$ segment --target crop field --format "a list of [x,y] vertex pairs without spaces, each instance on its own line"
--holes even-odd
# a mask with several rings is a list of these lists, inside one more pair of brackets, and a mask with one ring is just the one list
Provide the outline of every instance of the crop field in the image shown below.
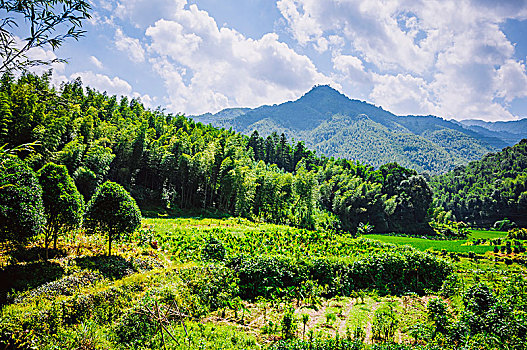
[[506,237],[507,232],[500,231],[478,230],[470,230],[469,237],[465,240],[436,240],[425,238],[407,237],[376,234],[370,234],[362,236],[365,238],[377,240],[386,243],[401,245],[408,245],[422,251],[430,250],[428,249],[439,251],[444,250],[455,253],[466,253],[473,252],[479,254],[483,254],[487,252],[492,252],[494,248],[492,245],[483,244],[477,245],[473,245],[473,240],[476,239],[483,240],[481,239],[489,240]]

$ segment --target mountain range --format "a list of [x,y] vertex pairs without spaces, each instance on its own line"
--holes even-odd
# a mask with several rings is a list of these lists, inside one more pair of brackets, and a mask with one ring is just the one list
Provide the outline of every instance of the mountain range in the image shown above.
[[307,147],[329,157],[342,157],[367,163],[377,167],[385,163],[394,162],[421,172],[442,173],[515,143],[527,136],[527,119],[509,122],[486,122],[479,120],[451,121],[433,116],[398,116],[382,108],[366,102],[349,98],[327,85],[317,85],[299,99],[272,106],[267,105],[252,109],[248,108],[229,108],[214,114],[209,113],[190,117],[196,121],[220,127],[230,128],[248,135],[256,131],[263,137],[275,132],[279,134],[284,133],[287,138],[305,142]]

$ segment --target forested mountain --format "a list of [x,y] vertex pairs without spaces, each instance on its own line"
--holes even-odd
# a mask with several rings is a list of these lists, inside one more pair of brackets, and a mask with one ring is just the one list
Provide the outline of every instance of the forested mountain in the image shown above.
[[[142,207],[193,209],[210,209],[263,221],[289,224],[301,227],[355,231],[360,223],[373,225],[376,231],[424,232],[428,229],[427,212],[432,200],[431,190],[423,177],[396,164],[388,164],[377,170],[358,162],[317,157],[301,141],[291,146],[284,135],[273,134],[265,139],[254,133],[249,137],[234,132],[195,122],[182,116],[148,110],[137,100],[120,99],[83,87],[80,80],[65,84],[58,90],[51,87],[48,75],[40,76],[25,74],[18,79],[4,74],[0,86],[0,144],[10,148],[36,141],[36,152],[23,151],[19,155],[35,172],[50,162],[65,165],[76,186],[87,202],[105,180],[115,181],[129,191]],[[364,113],[372,107],[364,104]]]
[[505,148],[501,152],[488,154],[482,160],[472,162],[465,166],[459,167],[449,173],[432,178],[431,184],[434,189],[435,204],[447,211],[451,211],[457,220],[462,220],[479,225],[490,226],[496,221],[507,218],[522,226],[527,226],[527,138],[514,146]]
[[214,115],[208,114],[191,117],[195,120],[221,127],[230,128],[248,135],[257,130],[260,135],[267,136],[273,132],[284,133],[286,137],[304,141],[308,147],[324,155],[359,160],[377,167],[383,164],[395,161],[404,166],[422,172],[441,173],[480,158],[485,154],[513,144],[510,138],[502,138],[487,131],[481,132],[467,128],[462,124],[431,116],[397,116],[381,108],[362,101],[352,100],[327,85],[315,87],[299,99],[278,105],[264,106],[254,109],[230,109],[221,111]]
[[527,136],[527,118],[514,121],[508,121],[488,122],[480,120],[472,120],[474,119],[459,121],[463,126],[481,134],[500,138],[510,144],[515,144]]

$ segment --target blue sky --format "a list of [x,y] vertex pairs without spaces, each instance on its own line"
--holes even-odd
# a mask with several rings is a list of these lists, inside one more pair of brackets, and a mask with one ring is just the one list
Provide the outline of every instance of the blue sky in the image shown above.
[[296,99],[316,84],[329,84],[350,97],[371,102],[397,114],[432,114],[448,119],[512,120],[527,117],[527,5],[526,1],[458,0],[394,0],[390,1],[342,0],[93,0],[93,18],[83,26],[87,35],[79,41],[68,42],[55,53],[43,50],[35,51],[33,55],[51,57],[55,54],[68,59],[69,63],[54,65],[54,81],[58,82],[80,77],[86,85],[115,94],[139,98],[151,108],[160,106],[169,112],[191,114],[214,112],[229,107],[253,107]]

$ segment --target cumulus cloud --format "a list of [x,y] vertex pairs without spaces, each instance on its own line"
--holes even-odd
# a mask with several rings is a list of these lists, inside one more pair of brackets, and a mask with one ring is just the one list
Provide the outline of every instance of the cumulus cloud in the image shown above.
[[98,58],[94,56],[90,56],[90,60],[97,68],[101,69],[103,68],[103,64],[102,63]]
[[132,88],[130,84],[126,81],[118,77],[114,77],[112,78],[106,75],[92,72],[93,71],[76,72],[69,77],[73,80],[80,77],[84,85],[93,88],[102,92],[106,92],[110,95],[126,96],[130,96],[132,92]]
[[[371,79],[369,96],[375,102],[400,113],[433,112],[442,116],[460,118],[509,119],[515,118],[504,106],[496,102],[497,97],[509,102],[518,97],[525,97],[525,63],[513,59],[515,47],[500,29],[500,25],[508,19],[527,20],[527,4],[523,1],[512,1],[500,2],[484,0],[406,1],[399,0],[387,2],[363,0],[330,0],[326,1],[308,0],[279,0],[276,5],[289,25],[290,32],[299,44],[305,46],[312,45],[317,51],[332,50],[334,69],[342,75],[341,80]],[[336,36],[346,45],[329,45],[329,38]],[[399,100],[393,97],[408,88],[408,96],[401,96]]]
[[145,61],[145,51],[138,39],[126,36],[120,28],[117,28],[115,34],[115,44],[118,50],[125,52],[132,61],[137,63],[141,63]]
[[190,5],[187,9],[181,8],[173,14],[171,20],[163,19],[158,21],[146,30],[146,35],[150,38],[149,53],[152,57],[150,61],[154,69],[163,79],[168,92],[170,108],[192,114],[218,110],[230,106],[247,106],[252,107],[264,104],[277,103],[297,97],[314,85],[320,83],[328,83],[332,80],[319,72],[313,63],[307,56],[301,55],[284,43],[280,42],[277,34],[269,33],[258,39],[247,38],[235,30],[224,27],[220,28],[212,17],[206,12],[198,9],[197,5]]

